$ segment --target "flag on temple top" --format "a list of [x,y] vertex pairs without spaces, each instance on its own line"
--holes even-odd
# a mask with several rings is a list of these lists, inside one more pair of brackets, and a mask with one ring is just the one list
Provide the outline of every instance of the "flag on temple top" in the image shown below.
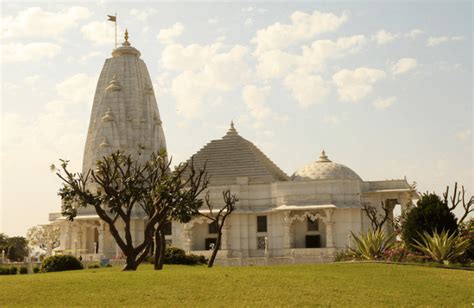
[[116,16],[111,15],[107,15],[108,17],[108,21],[116,22]]

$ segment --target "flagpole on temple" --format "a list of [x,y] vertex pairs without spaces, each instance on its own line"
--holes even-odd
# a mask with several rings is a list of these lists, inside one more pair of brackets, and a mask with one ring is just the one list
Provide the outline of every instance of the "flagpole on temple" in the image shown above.
[[115,11],[115,15],[107,15],[108,19],[108,21],[111,21],[115,23],[115,50],[117,47],[117,14]]
[[115,11],[115,48],[117,48],[117,14]]

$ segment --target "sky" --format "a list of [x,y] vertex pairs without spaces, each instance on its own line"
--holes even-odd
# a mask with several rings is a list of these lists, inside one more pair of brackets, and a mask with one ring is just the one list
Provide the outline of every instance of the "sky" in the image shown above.
[[136,2],[3,2],[1,6],[1,108],[0,231],[9,235],[25,235],[29,227],[48,222],[48,213],[60,212],[60,201],[57,195],[60,182],[49,166],[62,158],[69,159],[71,168],[80,171],[93,96],[99,73],[114,47],[114,23],[107,21],[106,15],[117,13],[119,42],[123,40],[123,30],[128,27],[130,43],[140,51],[152,78],[169,150],[175,162],[184,161],[211,140],[221,138],[233,120],[240,135],[254,143],[288,175],[317,159],[323,148],[331,160],[350,167],[365,180],[406,179],[411,183],[415,181],[420,192],[433,191],[440,194],[456,181],[465,186],[469,197],[473,191],[473,139],[472,2],[383,1],[345,2]]

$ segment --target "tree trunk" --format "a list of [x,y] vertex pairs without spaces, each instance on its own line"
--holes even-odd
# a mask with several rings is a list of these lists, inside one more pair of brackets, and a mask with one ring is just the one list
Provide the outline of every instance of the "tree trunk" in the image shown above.
[[210,268],[213,266],[215,259],[217,255],[217,253],[220,248],[222,234],[222,230],[223,229],[219,228],[218,236],[217,238],[216,245],[212,253],[208,263],[208,268]]
[[136,261],[136,256],[133,256],[129,254],[126,259],[126,263],[122,271],[135,271],[137,268],[139,264]]
[[163,268],[164,261],[165,255],[166,244],[164,231],[162,226],[159,226],[156,231],[155,234],[155,248],[154,265],[154,269],[157,270],[162,270]]

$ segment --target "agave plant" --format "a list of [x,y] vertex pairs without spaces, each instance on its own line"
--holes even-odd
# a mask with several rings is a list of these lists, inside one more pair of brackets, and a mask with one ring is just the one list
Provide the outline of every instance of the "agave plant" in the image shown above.
[[356,248],[349,248],[355,255],[364,259],[370,260],[381,259],[383,256],[385,251],[393,247],[395,235],[393,234],[386,234],[383,230],[377,229],[375,230],[371,230],[364,234],[357,236],[351,232],[353,237],[356,244]]
[[464,238],[454,232],[451,234],[443,229],[441,233],[433,232],[432,235],[426,231],[422,234],[420,234],[422,241],[415,240],[416,244],[412,246],[421,252],[431,259],[437,262],[448,263],[465,253],[469,246],[469,238]]

